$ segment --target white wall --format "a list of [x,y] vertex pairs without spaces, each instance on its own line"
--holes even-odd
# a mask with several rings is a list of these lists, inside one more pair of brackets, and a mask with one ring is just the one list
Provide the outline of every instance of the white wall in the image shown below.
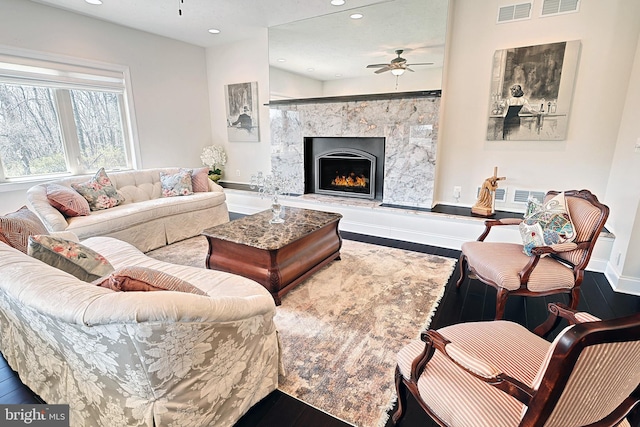
[[[506,176],[507,180],[500,183],[500,187],[539,189],[589,189],[603,200],[605,196],[623,108],[640,27],[640,2],[633,0],[581,1],[579,13],[539,18],[542,2],[534,2],[532,19],[496,25],[497,8],[501,5],[514,3],[509,0],[476,1],[472,0],[454,0],[452,26],[448,43],[447,85],[443,89],[444,107],[438,161],[437,200],[453,203],[453,186],[462,186],[460,203],[469,206],[475,202],[477,186],[498,167],[500,176]],[[513,47],[534,45],[567,40],[578,40],[582,42],[566,141],[486,141],[486,134],[492,60],[495,50]]]
[[[211,143],[211,135],[205,54],[205,50],[199,47],[120,26],[24,0],[0,0],[0,46],[40,51],[78,58],[129,66],[132,83],[141,161],[139,167],[175,166],[193,167],[202,166],[199,157],[202,147]],[[17,209],[26,202],[23,186],[15,191],[4,191],[0,188],[0,214]]]
[[[269,78],[267,31],[265,27],[262,37],[221,47],[207,48],[206,55],[209,84],[209,93],[211,117],[211,125],[213,144],[224,146],[228,161],[224,168],[223,180],[227,181],[249,183],[252,174],[262,171],[266,173],[270,171],[271,163],[270,159],[271,155],[269,117],[269,108],[263,104],[268,103]],[[259,112],[258,110],[260,142],[229,142],[227,137],[225,96],[224,86],[229,84],[258,81]]]
[[632,70],[615,151],[606,192],[605,203],[610,207],[611,211],[609,226],[616,235],[611,256],[610,267],[606,273],[609,280],[615,288],[622,291],[640,294],[640,148],[636,152],[635,145],[640,143],[640,101],[640,36],[636,45],[635,60]]
[[274,67],[269,67],[269,100],[290,99],[313,98],[322,96],[323,85],[321,81],[313,79],[293,73]]

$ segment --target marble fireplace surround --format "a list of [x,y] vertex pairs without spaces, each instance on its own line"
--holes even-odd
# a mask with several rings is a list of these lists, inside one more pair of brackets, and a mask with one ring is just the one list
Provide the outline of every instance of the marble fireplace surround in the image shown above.
[[384,181],[382,203],[410,207],[432,208],[433,199],[440,100],[439,93],[435,95],[410,95],[387,99],[365,99],[316,102],[312,100],[289,101],[281,104],[270,103],[271,153],[272,167],[282,173],[292,175],[297,183],[290,191],[297,194],[304,194],[304,139],[314,137],[385,137]]

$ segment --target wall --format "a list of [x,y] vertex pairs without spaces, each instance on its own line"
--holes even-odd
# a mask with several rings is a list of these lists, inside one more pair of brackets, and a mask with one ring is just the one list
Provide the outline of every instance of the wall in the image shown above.
[[269,83],[270,87],[270,99],[274,100],[285,99],[295,99],[338,96],[383,93],[404,92],[442,89],[442,68],[432,68],[428,67],[423,69],[416,67],[417,71],[411,72],[405,72],[403,76],[397,78],[390,73],[379,75],[373,75],[366,77],[346,79],[346,78],[327,81],[323,82],[293,73],[274,67],[270,67]]
[[636,48],[635,58],[624,106],[622,118],[606,193],[605,201],[611,209],[609,227],[615,231],[616,237],[612,250],[611,261],[606,272],[608,278],[615,288],[622,291],[640,293],[640,148],[636,149],[635,145],[640,143],[640,102],[640,40],[640,36]]
[[[202,147],[211,143],[210,120],[205,55],[205,50],[199,47],[138,31],[24,0],[0,0],[0,46],[33,50],[109,63],[129,66],[132,84],[140,156],[139,167],[186,166],[196,167],[201,165],[199,157]],[[5,191],[0,187],[1,213],[17,209],[26,202],[24,192],[28,185],[14,186],[14,191]]]
[[[462,186],[461,204],[471,206],[475,200],[477,187],[498,166],[500,175],[508,177],[499,187],[538,189],[589,189],[603,200],[605,195],[633,59],[640,26],[640,2],[629,0],[581,2],[579,13],[540,18],[541,1],[535,1],[531,20],[496,25],[497,6],[514,3],[509,0],[493,1],[455,0],[448,48],[447,84],[443,89],[443,120],[441,124],[442,149],[439,158],[436,199],[448,203],[453,203],[453,186]],[[582,43],[566,141],[486,141],[486,131],[492,61],[494,50],[578,39]]]
[[269,100],[289,99],[312,98],[322,96],[322,91],[323,85],[321,81],[309,78],[274,67],[269,67]]
[[[267,32],[265,27],[262,37],[221,47],[207,48],[206,57],[209,82],[210,116],[213,144],[224,146],[228,160],[224,168],[223,180],[227,181],[249,183],[251,175],[261,171],[268,172],[270,168],[269,109],[265,106],[269,98],[269,74]],[[258,81],[259,110],[258,115],[260,130],[260,142],[229,142],[227,135],[224,85]]]
[[355,79],[341,79],[328,81],[323,84],[323,96],[336,96],[357,94],[387,93],[432,90],[441,89],[442,68],[418,67],[417,65],[414,72],[406,72],[401,76],[397,78],[389,72],[380,75],[376,75],[372,72],[372,76]]

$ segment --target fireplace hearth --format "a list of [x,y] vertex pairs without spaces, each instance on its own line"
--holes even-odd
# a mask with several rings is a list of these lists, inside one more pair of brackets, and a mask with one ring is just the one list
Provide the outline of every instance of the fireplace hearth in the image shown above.
[[305,139],[304,160],[305,178],[305,193],[313,193],[327,195],[382,200],[384,157],[384,138],[330,137],[332,138],[314,137]]

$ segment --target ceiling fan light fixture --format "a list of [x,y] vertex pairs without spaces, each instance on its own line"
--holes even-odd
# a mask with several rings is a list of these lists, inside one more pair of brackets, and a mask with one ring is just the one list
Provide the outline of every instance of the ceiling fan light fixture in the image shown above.
[[400,76],[400,75],[404,74],[405,70],[406,69],[400,68],[395,68],[390,70],[392,74],[396,76]]

